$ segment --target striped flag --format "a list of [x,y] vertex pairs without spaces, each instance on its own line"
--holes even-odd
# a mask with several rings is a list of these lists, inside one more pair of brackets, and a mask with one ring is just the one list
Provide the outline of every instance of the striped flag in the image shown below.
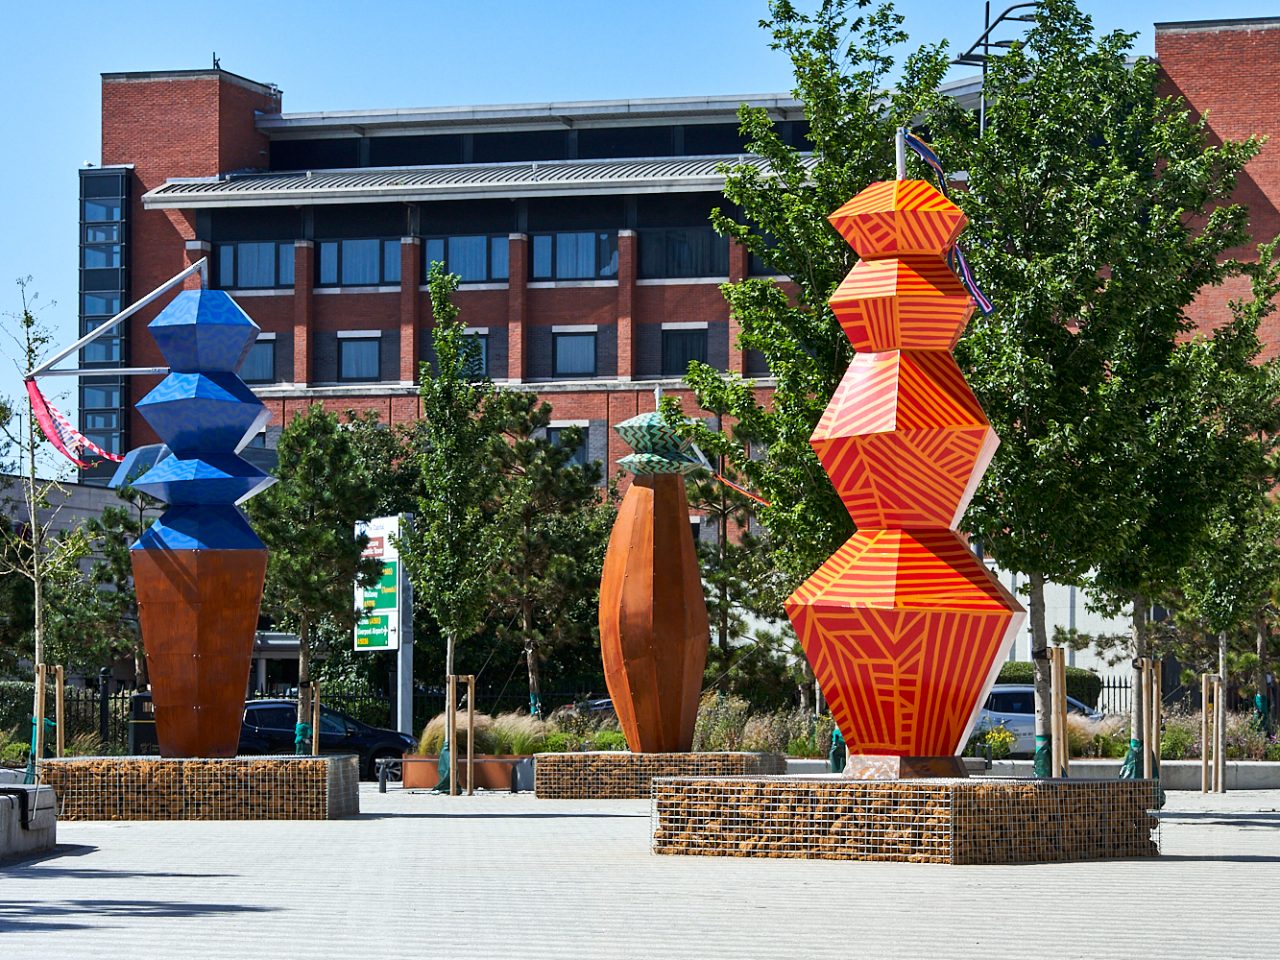
[[123,462],[123,456],[110,453],[102,449],[76,430],[67,417],[47,402],[33,378],[24,381],[34,416],[44,434],[56,449],[80,468],[90,465],[79,458],[82,451],[86,451],[98,457],[115,462]]

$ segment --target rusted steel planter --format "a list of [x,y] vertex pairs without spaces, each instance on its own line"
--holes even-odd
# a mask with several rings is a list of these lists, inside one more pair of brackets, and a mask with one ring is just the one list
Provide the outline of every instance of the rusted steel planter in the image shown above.
[[[520,761],[530,759],[529,755],[475,755],[475,788],[499,791],[512,791],[515,780],[515,767]],[[402,788],[407,789],[434,789],[440,781],[438,772],[439,756],[423,756],[415,754],[405,754],[402,759]],[[467,767],[465,756],[460,756],[457,765],[459,789],[467,790]]]

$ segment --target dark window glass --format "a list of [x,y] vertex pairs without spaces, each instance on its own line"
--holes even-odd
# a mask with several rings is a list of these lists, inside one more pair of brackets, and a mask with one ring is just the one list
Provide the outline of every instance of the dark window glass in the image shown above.
[[261,431],[252,438],[247,445],[248,448],[261,449],[266,449],[266,431]]
[[85,431],[93,430],[102,431],[118,430],[120,426],[120,411],[87,411],[82,414],[82,424]]
[[683,133],[684,143],[684,154],[689,156],[734,154],[743,153],[745,146],[737,124],[691,124],[685,126]]
[[596,335],[593,331],[586,333],[553,333],[553,376],[562,377],[579,375],[594,376],[596,369]]
[[673,155],[673,128],[669,126],[647,126],[643,127],[604,128],[587,128],[578,130],[578,157],[585,159],[623,157],[659,157]]
[[84,242],[89,243],[119,243],[121,236],[119,224],[98,224],[94,225],[87,225],[84,229]]
[[695,543],[701,542],[701,535],[702,523],[700,518],[690,518],[690,526],[692,537]]
[[345,735],[346,731],[346,725],[342,718],[341,718],[322,709],[320,721],[321,732],[325,734],[336,735]]
[[218,267],[218,282],[221,288],[233,288],[235,284],[235,244],[219,244],[217,261]]
[[121,246],[117,244],[101,244],[103,245],[83,246],[82,266],[88,269],[117,268],[121,266]]
[[118,197],[124,194],[124,177],[120,174],[99,174],[93,175],[81,176],[81,191],[83,197]]
[[115,454],[120,453],[121,441],[121,435],[119,431],[94,431],[86,430],[83,435],[105,451]]
[[427,274],[429,274],[431,264],[436,263],[445,264],[445,238],[428,238],[424,245]]
[[267,242],[236,243],[236,287],[247,289],[273,287],[275,283],[276,259],[276,244]]
[[639,231],[639,278],[728,277],[728,239],[716,234],[710,225],[684,228],[648,229]]
[[82,355],[84,363],[110,363],[119,362],[121,358],[121,342],[119,337],[105,336],[85,346],[82,350]]
[[[770,264],[763,258],[753,253],[749,256],[748,269],[750,276],[773,276],[779,274],[779,270]],[[776,239],[766,234],[765,238],[766,248],[774,248],[777,244]]]
[[379,281],[380,253],[380,244],[378,240],[341,240],[341,284],[347,286],[377,285]]
[[273,706],[271,707],[250,707],[248,714],[248,718],[251,724],[263,729],[293,731],[295,726],[296,714],[296,707]]
[[476,351],[468,368],[468,375],[477,379],[488,375],[488,336],[481,334],[468,335],[470,340],[476,345]]
[[353,167],[357,165],[359,141],[356,137],[335,139],[295,140],[277,140],[270,143],[270,164],[272,170],[294,170]]
[[115,221],[121,220],[122,204],[121,198],[116,197],[100,197],[96,198],[86,198],[83,202],[83,221],[88,222]]
[[453,236],[448,238],[447,264],[449,272],[457,274],[462,282],[481,282],[488,279],[487,253],[487,241],[485,236]]
[[1003,691],[991,694],[991,709],[997,713],[1020,714],[1034,714],[1034,701],[1032,691]]
[[567,158],[567,139],[565,131],[557,130],[502,133],[478,133],[473,136],[473,161],[477,163],[508,162],[524,160],[555,160]]
[[83,386],[81,404],[82,408],[111,408],[120,406],[121,389],[118,385],[104,384],[93,384]]
[[535,235],[532,239],[531,276],[535,280],[552,278],[553,250],[553,235]]
[[338,285],[338,243],[334,241],[320,243],[318,283],[322,285]]
[[120,311],[120,296],[119,292],[96,291],[83,293],[83,313],[87,315],[114,315]]
[[274,366],[275,341],[260,341],[253,344],[240,370],[240,378],[248,383],[259,383],[270,382],[275,379]]
[[531,275],[533,279],[555,279],[560,280],[616,278],[618,269],[617,238],[614,232],[571,231],[552,234],[541,234],[533,236],[533,255],[531,259]]
[[293,243],[279,243],[277,251],[278,269],[277,284],[282,287],[293,286],[295,281],[295,247]]
[[586,466],[587,462],[588,438],[589,429],[585,427],[566,428],[562,427],[552,427],[547,430],[548,440],[554,445],[558,447],[563,445],[562,441],[568,441],[570,431],[577,434],[580,438],[580,443],[575,448],[570,462],[580,466]]
[[509,238],[505,236],[490,237],[490,246],[491,280],[507,280],[509,276]]
[[380,340],[376,338],[339,338],[338,343],[339,365],[339,379],[343,381],[367,382],[376,381],[380,378]]
[[384,283],[399,283],[401,279],[401,273],[400,244],[399,240],[385,240],[383,244],[383,268],[382,279]]
[[705,363],[707,359],[707,329],[695,329],[691,330],[662,330],[662,371],[665,376],[685,376],[690,362],[695,361]]

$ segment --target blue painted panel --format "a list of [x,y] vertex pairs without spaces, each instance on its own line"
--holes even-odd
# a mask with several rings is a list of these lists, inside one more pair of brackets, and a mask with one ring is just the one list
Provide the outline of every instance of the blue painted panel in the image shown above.
[[233,504],[258,492],[274,482],[273,478],[235,454],[205,454],[198,458],[169,457],[133,482],[134,488],[156,498],[175,505],[202,505]]
[[181,291],[148,326],[170,368],[178,372],[222,372],[233,373],[238,370],[259,332],[259,328],[225,291],[204,289]]
[[171,449],[183,454],[198,452],[233,452],[258,423],[265,407],[234,373],[171,373],[137,404],[138,411]]
[[210,549],[253,550],[264,549],[264,545],[253,531],[241,511],[234,505],[215,506],[176,506],[171,508],[144,533],[131,549],[170,550]]
[[165,444],[152,444],[136,448],[127,453],[110,480],[108,486],[113,489],[128,485],[172,453]]

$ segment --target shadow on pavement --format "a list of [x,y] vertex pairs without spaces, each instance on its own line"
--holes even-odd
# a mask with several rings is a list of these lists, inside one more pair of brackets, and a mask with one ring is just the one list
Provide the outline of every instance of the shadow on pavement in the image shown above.
[[93,899],[53,901],[34,899],[28,901],[0,901],[0,934],[8,932],[34,932],[94,928],[113,918],[133,920],[140,918],[188,918],[266,912],[271,909],[254,905],[175,902],[156,900],[115,900]]
[[363,813],[349,819],[368,820],[385,820],[422,818],[430,819],[582,819],[649,818],[649,813],[548,813]]

